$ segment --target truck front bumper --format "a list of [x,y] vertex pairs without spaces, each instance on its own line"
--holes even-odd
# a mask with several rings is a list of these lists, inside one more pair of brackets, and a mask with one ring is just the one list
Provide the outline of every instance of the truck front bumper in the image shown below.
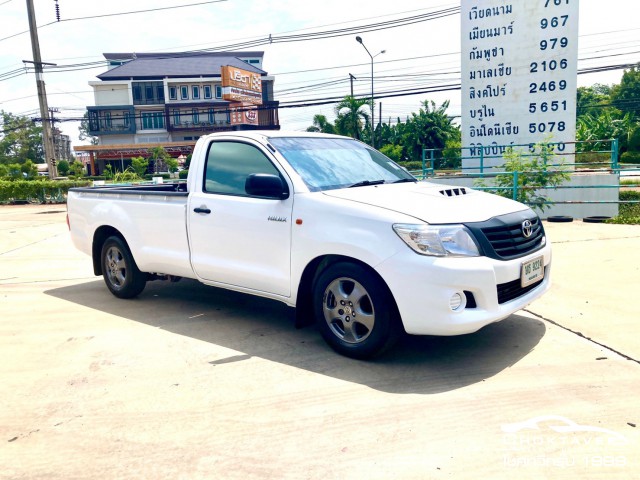
[[[419,255],[409,249],[400,252],[378,265],[375,269],[385,280],[397,304],[405,331],[410,334],[450,336],[475,332],[484,326],[501,320],[525,307],[546,292],[550,287],[551,263],[551,248],[549,244],[541,249],[523,257],[511,260],[497,260],[487,257],[438,258]],[[544,278],[530,287],[520,288],[522,264],[539,256],[544,258]]]

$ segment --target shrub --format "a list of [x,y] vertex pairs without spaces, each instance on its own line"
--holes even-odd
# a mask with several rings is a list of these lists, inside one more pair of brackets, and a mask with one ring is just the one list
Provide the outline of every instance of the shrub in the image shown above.
[[[562,165],[554,167],[553,156],[553,146],[546,143],[536,144],[535,151],[540,153],[526,156],[520,152],[509,149],[504,155],[505,162],[504,167],[505,172],[497,175],[494,180],[496,186],[489,189],[494,193],[507,198],[512,198],[542,212],[545,208],[549,208],[548,199],[539,192],[545,189],[557,187],[570,179],[570,173]],[[483,178],[474,182],[476,186],[487,188]],[[514,196],[514,186],[516,191]]]
[[143,177],[147,172],[149,161],[140,155],[139,157],[132,157],[131,160],[133,169],[139,177]]
[[179,178],[182,179],[186,179],[188,176],[189,171],[187,170],[183,170],[179,172]]
[[422,161],[406,161],[404,162],[399,162],[399,166],[400,165],[410,171],[422,171]]
[[640,152],[636,151],[627,151],[623,153],[622,154],[620,158],[620,163],[640,164]]
[[396,162],[399,162],[402,158],[402,146],[398,145],[387,144],[380,148],[380,152]]
[[134,170],[129,166],[127,169],[121,172],[117,172],[113,177],[113,183],[129,183],[140,180],[140,178]]
[[70,165],[68,161],[64,160],[60,160],[59,162],[58,160],[57,168],[58,172],[61,176],[65,176],[69,173],[70,169]]
[[[619,203],[619,213],[617,217],[607,220],[607,223],[620,224],[633,224],[635,225],[640,224],[640,203]],[[634,191],[621,191],[619,195],[619,199],[621,202],[640,201],[640,191]]]
[[41,179],[43,180],[16,180],[12,181],[0,180],[0,202],[7,203],[19,200],[24,200],[42,203],[65,203],[68,189],[74,187],[88,186],[91,182],[84,180],[70,181],[72,180],[59,181]]

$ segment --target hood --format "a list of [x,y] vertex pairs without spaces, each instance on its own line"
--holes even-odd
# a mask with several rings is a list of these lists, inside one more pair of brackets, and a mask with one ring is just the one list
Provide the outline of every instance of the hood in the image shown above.
[[477,191],[467,187],[457,187],[426,182],[412,183],[386,184],[325,191],[323,193],[328,196],[349,201],[357,202],[409,215],[428,223],[435,224],[445,224],[484,221],[494,217],[528,209],[526,205],[493,194]]

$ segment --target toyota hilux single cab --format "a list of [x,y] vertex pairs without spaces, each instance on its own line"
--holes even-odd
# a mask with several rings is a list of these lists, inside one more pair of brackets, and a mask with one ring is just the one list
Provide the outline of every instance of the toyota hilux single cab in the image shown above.
[[195,146],[186,182],[147,185],[71,188],[68,198],[68,222],[74,246],[92,256],[94,273],[103,276],[108,289],[119,299],[139,296],[148,280],[191,278],[210,285],[278,300],[296,309],[302,324],[314,320],[327,343],[338,352],[355,358],[368,358],[385,350],[404,332],[415,335],[456,335],[474,332],[488,324],[502,320],[541,296],[550,286],[551,249],[539,217],[526,205],[489,193],[419,181],[380,152],[356,140],[335,135],[277,131],[242,131],[211,134],[200,138]]

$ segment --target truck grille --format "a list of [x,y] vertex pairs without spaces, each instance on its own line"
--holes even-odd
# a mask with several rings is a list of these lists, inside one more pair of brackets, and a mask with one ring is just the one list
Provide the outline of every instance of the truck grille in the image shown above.
[[[485,255],[489,257],[502,260],[522,257],[543,247],[545,234],[540,219],[530,211],[525,211],[494,218],[484,222],[480,222],[465,224],[472,232],[479,243]],[[525,237],[523,225],[525,221],[530,221],[530,235]]]

